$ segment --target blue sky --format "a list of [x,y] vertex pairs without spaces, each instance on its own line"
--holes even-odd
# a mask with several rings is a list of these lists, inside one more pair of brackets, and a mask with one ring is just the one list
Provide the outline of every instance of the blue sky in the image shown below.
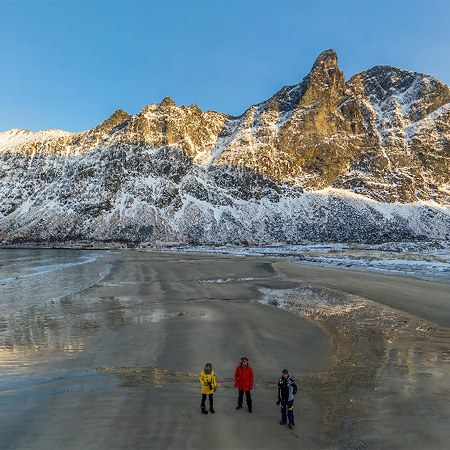
[[121,107],[133,115],[149,103],[158,103],[166,96],[171,96],[179,105],[195,103],[203,109],[211,109],[235,115],[241,114],[248,106],[266,99],[284,85],[297,83],[307,74],[319,53],[328,48],[335,49],[346,78],[375,65],[391,65],[432,75],[450,85],[450,1],[365,0],[345,1],[254,1],[248,0],[118,1],[40,1],[0,0],[0,130],[19,128],[34,130],[54,128],[76,131],[92,128]]

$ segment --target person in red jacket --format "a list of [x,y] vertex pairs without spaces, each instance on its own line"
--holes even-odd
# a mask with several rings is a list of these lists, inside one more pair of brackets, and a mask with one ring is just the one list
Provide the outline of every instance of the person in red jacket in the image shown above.
[[249,365],[249,361],[247,357],[242,357],[241,362],[236,368],[234,378],[234,386],[238,388],[239,392],[238,399],[238,404],[236,408],[238,410],[242,408],[244,392],[245,392],[247,405],[248,407],[248,412],[252,414],[252,403],[251,392],[249,392],[253,389],[254,379],[253,370]]

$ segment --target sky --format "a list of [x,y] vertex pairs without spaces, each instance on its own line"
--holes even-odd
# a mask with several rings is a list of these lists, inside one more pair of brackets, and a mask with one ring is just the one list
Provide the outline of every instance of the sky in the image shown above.
[[318,55],[331,47],[337,52],[340,66],[348,80],[352,75],[377,65],[393,65],[404,69],[427,73],[450,85],[450,0],[409,1],[405,0],[304,1],[222,0],[109,1],[68,0],[40,1],[0,0],[0,131],[15,128],[37,130],[55,128],[71,131],[82,131],[98,125],[120,107],[133,115],[150,103],[158,103],[168,95],[179,105],[196,104],[204,110],[214,110],[238,116],[249,106],[269,98],[284,85],[296,84],[306,76]]

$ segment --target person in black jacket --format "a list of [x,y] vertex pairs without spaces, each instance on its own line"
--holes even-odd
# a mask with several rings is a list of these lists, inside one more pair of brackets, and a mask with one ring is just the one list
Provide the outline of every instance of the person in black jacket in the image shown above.
[[278,381],[278,399],[276,403],[277,405],[281,405],[281,417],[280,424],[285,426],[287,419],[289,429],[292,429],[294,425],[294,411],[293,413],[294,405],[294,397],[297,392],[297,387],[293,379],[289,376],[289,372],[287,369],[283,369],[282,373],[282,377]]

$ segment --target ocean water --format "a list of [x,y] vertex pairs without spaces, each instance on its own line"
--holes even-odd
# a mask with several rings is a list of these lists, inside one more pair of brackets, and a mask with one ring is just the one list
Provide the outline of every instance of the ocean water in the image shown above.
[[49,250],[45,249],[25,250],[8,249],[0,251],[0,366],[19,366],[32,355],[51,349],[68,353],[76,351],[81,342],[76,340],[79,311],[74,311],[67,299],[74,296],[100,281],[108,273],[111,266],[108,252],[72,250]]
[[99,280],[108,269],[103,261],[104,255],[100,252],[72,250],[49,250],[45,249],[25,250],[0,250],[0,311],[11,307],[15,309],[23,305],[30,305],[45,300],[62,297],[90,286]]

